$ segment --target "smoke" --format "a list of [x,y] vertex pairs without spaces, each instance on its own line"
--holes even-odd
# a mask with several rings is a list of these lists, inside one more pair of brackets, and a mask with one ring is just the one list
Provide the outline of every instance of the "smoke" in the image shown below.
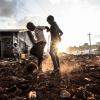
[[[60,69],[61,75],[65,74],[69,74],[68,75],[74,70],[76,71],[80,69],[80,67],[78,63],[76,61],[70,62],[66,60],[65,59],[64,61],[65,57],[60,57],[59,55],[60,65]],[[42,65],[44,66],[42,68],[43,72],[52,71],[53,71],[54,68],[53,67],[52,61],[50,56],[49,54],[45,60],[44,60]]]
[[9,17],[15,14],[13,13],[16,13],[16,4],[17,4],[16,0],[0,0],[0,16],[3,17]]
[[44,66],[42,68],[43,72],[49,71],[52,71],[53,70],[53,66],[52,61],[50,56],[48,57],[44,60],[42,65]]

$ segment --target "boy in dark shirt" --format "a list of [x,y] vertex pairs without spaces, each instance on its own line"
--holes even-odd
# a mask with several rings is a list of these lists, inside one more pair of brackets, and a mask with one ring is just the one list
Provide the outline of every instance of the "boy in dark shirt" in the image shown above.
[[58,49],[57,44],[61,41],[61,37],[63,33],[57,24],[54,20],[54,17],[51,15],[50,14],[47,18],[47,21],[50,25],[50,29],[47,30],[50,31],[51,37],[50,51],[51,58],[54,66],[54,72],[59,72],[60,67],[58,55],[57,56]]

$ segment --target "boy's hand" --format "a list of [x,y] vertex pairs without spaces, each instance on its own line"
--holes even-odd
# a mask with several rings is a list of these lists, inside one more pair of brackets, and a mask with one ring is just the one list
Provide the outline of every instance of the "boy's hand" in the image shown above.
[[50,30],[48,26],[45,26],[45,27],[47,31],[48,33],[49,31]]

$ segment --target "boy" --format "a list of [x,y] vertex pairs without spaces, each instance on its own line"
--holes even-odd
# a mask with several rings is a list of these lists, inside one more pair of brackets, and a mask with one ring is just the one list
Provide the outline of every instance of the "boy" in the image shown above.
[[19,58],[19,47],[18,49],[17,43],[14,43],[13,49],[13,53],[16,61],[18,62]]
[[27,27],[28,30],[32,32],[33,30],[35,34],[35,39],[36,37],[35,42],[33,46],[30,51],[30,55],[31,54],[37,57],[38,59],[38,60],[39,73],[42,72],[42,66],[43,56],[44,48],[46,44],[46,40],[43,33],[43,30],[47,28],[44,26],[35,26],[32,22],[28,22],[26,27]]
[[51,37],[50,51],[51,58],[54,66],[54,72],[59,72],[60,67],[58,55],[57,56],[58,51],[57,44],[61,41],[61,37],[63,33],[55,21],[53,16],[51,15],[50,14],[47,18],[47,21],[50,25],[50,29],[47,30],[50,31]]

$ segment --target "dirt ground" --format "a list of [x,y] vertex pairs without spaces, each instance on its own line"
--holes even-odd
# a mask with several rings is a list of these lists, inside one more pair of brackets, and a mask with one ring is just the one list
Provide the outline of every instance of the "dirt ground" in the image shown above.
[[0,60],[0,100],[100,100],[100,56],[98,55],[77,55],[79,56],[62,54],[58,57],[60,57],[60,64],[61,68],[60,69],[60,73],[53,73],[53,69],[51,61],[51,59],[47,57],[46,56],[43,62],[43,69],[42,67],[43,73],[39,74],[37,73],[38,71],[37,60],[36,58],[32,58],[28,60],[24,60],[20,62],[16,62],[11,59],[6,59]]

